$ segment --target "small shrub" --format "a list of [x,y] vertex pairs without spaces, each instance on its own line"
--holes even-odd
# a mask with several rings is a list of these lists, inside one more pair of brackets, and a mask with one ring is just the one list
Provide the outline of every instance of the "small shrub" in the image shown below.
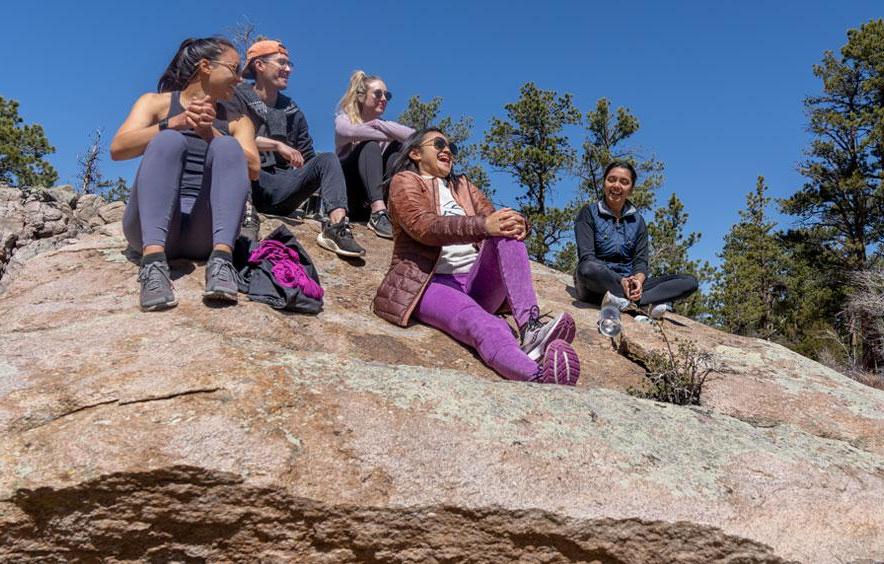
[[643,389],[629,388],[628,393],[634,396],[680,405],[699,405],[703,386],[708,376],[714,369],[714,357],[710,353],[700,350],[694,341],[676,339],[676,351],[674,351],[661,325],[655,322],[666,345],[665,352],[653,352],[643,359],[647,384]]

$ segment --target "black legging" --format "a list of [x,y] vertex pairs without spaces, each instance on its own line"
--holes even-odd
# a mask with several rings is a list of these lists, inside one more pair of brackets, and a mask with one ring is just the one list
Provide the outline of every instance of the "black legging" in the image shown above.
[[[617,297],[625,297],[620,281],[622,277],[600,262],[585,261],[578,266],[575,276],[575,285],[578,299],[585,302],[600,303],[605,292],[609,291]],[[656,277],[648,277],[644,283],[641,297],[637,305],[660,304],[679,300],[688,296],[698,289],[698,281],[691,275],[665,275]]]
[[347,198],[350,209],[350,219],[356,221],[366,221],[370,213],[370,204],[375,201],[383,199],[386,203],[387,198],[382,185],[385,173],[392,159],[403,146],[397,141],[391,142],[382,152],[380,145],[377,141],[364,141],[355,146],[341,161],[347,185]]

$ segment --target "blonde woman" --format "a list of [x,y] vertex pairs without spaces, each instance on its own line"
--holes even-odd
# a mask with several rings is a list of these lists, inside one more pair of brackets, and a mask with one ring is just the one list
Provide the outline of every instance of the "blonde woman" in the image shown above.
[[[351,75],[347,91],[340,101],[335,119],[335,139],[336,151],[344,171],[348,190],[348,200],[351,204],[351,216],[358,220],[358,210],[368,204],[371,210],[367,225],[380,237],[392,238],[392,227],[387,213],[383,183],[384,175],[393,155],[401,148],[401,143],[413,133],[414,129],[392,121],[380,119],[393,95],[379,76],[367,75],[364,71],[358,70]],[[363,202],[362,207],[356,203]]]

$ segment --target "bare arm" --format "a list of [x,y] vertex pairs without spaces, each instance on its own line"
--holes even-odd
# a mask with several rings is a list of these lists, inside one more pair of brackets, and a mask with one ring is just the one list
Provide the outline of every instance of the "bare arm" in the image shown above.
[[260,157],[256,143],[254,126],[251,120],[246,116],[242,116],[237,119],[229,122],[229,128],[232,136],[239,142],[246,157],[250,180],[257,180],[260,172]]
[[[148,144],[159,131],[158,124],[164,112],[168,112],[169,94],[148,93],[143,95],[135,102],[128,116],[115,135],[111,143],[110,152],[113,160],[126,160],[142,155]],[[184,129],[187,125],[187,117],[183,113],[175,116],[169,120],[169,128],[176,129]]]

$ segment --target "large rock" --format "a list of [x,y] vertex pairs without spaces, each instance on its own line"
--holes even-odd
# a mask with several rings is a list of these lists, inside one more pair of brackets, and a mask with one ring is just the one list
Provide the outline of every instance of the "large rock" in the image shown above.
[[585,370],[576,389],[501,381],[467,350],[427,326],[399,329],[370,314],[369,303],[389,260],[390,245],[357,226],[356,239],[370,250],[367,265],[342,261],[315,247],[316,224],[309,222],[294,228],[319,266],[327,292],[325,311],[316,317],[287,315],[245,300],[235,307],[211,308],[200,303],[204,267],[184,261],[173,264],[179,308],[163,313],[141,313],[137,307],[137,267],[127,259],[117,225],[25,262],[0,299],[0,559],[14,561],[69,560],[149,561],[488,562],[858,562],[884,559],[884,392],[866,387],[776,345],[726,335],[677,316],[663,325],[671,338],[690,338],[717,355],[721,370],[708,381],[702,407],[680,407],[634,398],[623,391],[641,383],[640,357],[661,346],[655,329],[625,320],[623,347],[618,351],[593,329],[597,310],[571,302],[567,276],[536,266],[533,274],[543,310],[570,308],[578,322],[577,348]]

